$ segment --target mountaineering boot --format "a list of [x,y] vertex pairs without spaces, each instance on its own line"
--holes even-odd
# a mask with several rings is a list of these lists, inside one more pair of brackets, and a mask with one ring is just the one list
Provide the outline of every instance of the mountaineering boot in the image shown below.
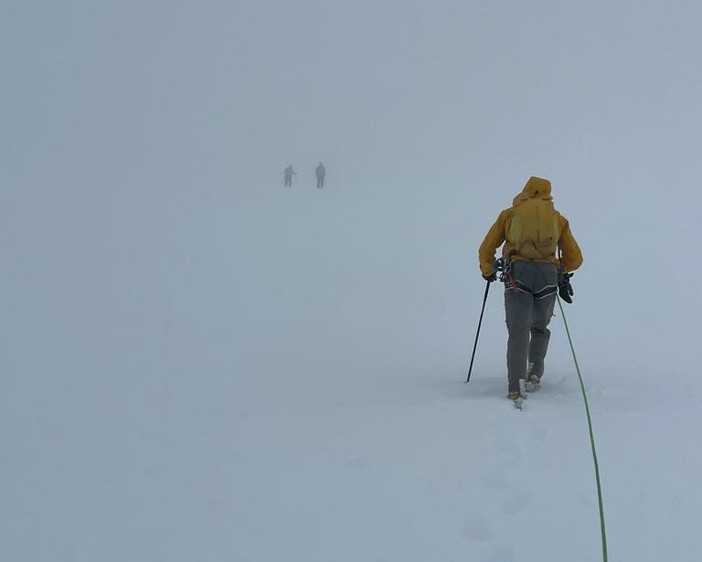
[[523,407],[524,401],[526,397],[525,390],[525,383],[524,379],[519,379],[519,388],[516,390],[508,390],[508,397],[513,403],[516,408],[521,410]]
[[540,376],[532,374],[528,376],[525,386],[527,392],[534,392],[538,390],[540,386]]
[[510,391],[507,396],[513,403],[514,407],[520,410],[523,409],[524,400],[523,396],[521,392],[517,390],[518,391]]

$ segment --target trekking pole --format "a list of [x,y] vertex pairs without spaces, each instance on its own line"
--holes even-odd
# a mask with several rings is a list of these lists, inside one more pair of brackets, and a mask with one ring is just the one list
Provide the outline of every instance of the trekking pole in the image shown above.
[[468,374],[465,383],[469,382],[471,374],[478,341],[480,331],[488,295],[489,289],[491,281],[487,279],[484,297],[475,340],[471,358]]

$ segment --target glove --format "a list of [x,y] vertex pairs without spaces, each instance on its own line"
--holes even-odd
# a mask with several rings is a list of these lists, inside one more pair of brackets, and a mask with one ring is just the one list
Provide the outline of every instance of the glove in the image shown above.
[[495,272],[494,272],[489,275],[483,275],[482,278],[489,282],[492,282],[496,281],[497,277]]
[[572,303],[572,297],[574,293],[570,280],[573,275],[573,273],[559,272],[558,287],[558,293],[561,299],[567,303]]

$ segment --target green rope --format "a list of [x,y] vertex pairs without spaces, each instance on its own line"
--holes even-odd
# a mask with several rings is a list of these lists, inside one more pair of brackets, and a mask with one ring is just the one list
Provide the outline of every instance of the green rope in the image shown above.
[[608,558],[606,532],[602,491],[599,467],[596,450],[590,410],[584,383],[578,363],[568,325],[560,298],[557,298],[561,312],[575,365],[584,401],[588,424],[591,447],[596,479],[600,521],[603,556],[603,561],[607,562]]

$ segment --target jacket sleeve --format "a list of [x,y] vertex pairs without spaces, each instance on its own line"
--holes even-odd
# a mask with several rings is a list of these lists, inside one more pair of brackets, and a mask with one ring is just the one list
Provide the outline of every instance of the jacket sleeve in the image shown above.
[[497,219],[488,232],[479,248],[479,264],[482,275],[489,275],[494,272],[495,252],[505,241],[505,227],[507,219],[509,215],[509,209],[501,212]]
[[560,252],[560,265],[566,272],[570,272],[579,268],[583,262],[583,258],[581,250],[572,234],[568,221],[562,216],[562,227],[561,234],[558,245]]

